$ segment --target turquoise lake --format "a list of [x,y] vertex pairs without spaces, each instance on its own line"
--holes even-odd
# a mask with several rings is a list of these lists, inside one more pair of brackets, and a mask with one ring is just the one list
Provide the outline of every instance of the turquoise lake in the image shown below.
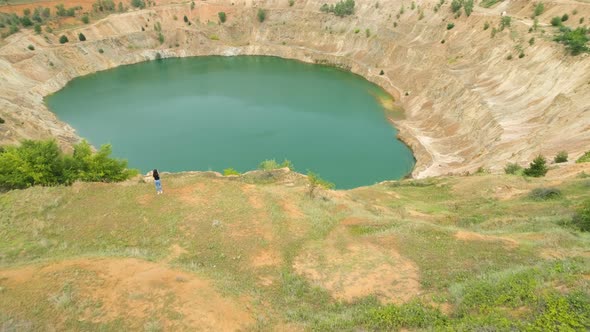
[[277,58],[256,56],[222,57],[211,56],[160,60],[125,66],[74,79],[65,88],[46,98],[47,105],[60,119],[75,128],[78,134],[95,146],[112,143],[114,156],[127,159],[130,167],[140,169],[143,173],[156,167],[161,171],[212,170],[219,171],[231,167],[241,172],[256,169],[261,161],[268,159],[291,160],[297,172],[306,173],[309,169],[342,189],[352,188],[390,179],[400,179],[412,170],[414,159],[410,150],[396,138],[397,131],[388,121],[377,97],[385,94],[379,87],[356,75],[333,68]]

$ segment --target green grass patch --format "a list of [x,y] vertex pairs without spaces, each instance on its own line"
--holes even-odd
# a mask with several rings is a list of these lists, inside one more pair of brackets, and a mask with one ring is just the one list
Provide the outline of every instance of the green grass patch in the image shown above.
[[576,160],[576,163],[579,163],[590,162],[590,151],[588,151],[581,156],[581,157]]

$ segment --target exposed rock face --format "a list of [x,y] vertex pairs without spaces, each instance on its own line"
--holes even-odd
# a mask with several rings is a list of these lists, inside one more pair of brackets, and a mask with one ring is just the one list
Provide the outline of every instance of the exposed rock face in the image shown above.
[[[95,23],[64,31],[70,42],[61,46],[58,42],[59,33],[45,37],[25,31],[7,38],[0,48],[0,115],[7,122],[0,126],[0,144],[15,143],[21,139],[56,137],[65,147],[79,139],[73,129],[56,118],[43,104],[43,97],[60,89],[72,78],[123,65],[154,59],[159,52],[163,58],[208,55],[269,55],[340,66],[359,74],[381,86],[392,95],[405,110],[404,119],[392,120],[400,131],[400,136],[414,151],[417,161],[413,176],[418,177],[473,171],[481,166],[498,172],[507,162],[527,162],[540,153],[550,157],[560,150],[567,150],[574,158],[590,148],[590,57],[586,55],[574,57],[566,55],[563,46],[551,41],[553,29],[545,24],[552,17],[577,8],[579,17],[590,17],[590,4],[552,3],[540,18],[539,32],[528,33],[534,3],[520,1],[506,2],[493,9],[476,8],[470,17],[453,18],[447,3],[436,13],[432,10],[438,1],[418,1],[415,11],[406,2],[404,15],[397,19],[401,1],[379,1],[379,5],[358,0],[355,16],[341,18],[319,12],[322,1],[299,1],[292,7],[285,1],[251,2],[210,1],[197,3],[193,10],[190,4],[161,5],[144,10],[111,15]],[[489,31],[498,26],[503,10],[512,16],[512,26],[491,37]],[[267,19],[261,24],[256,19],[257,8],[267,8]],[[161,25],[165,43],[160,44],[154,25],[158,21]],[[227,13],[228,21],[220,26],[217,15],[221,10]],[[88,41],[77,43],[79,31],[84,33]],[[447,22],[455,22],[455,29],[447,30]],[[184,14],[193,22],[190,26],[183,21]],[[424,18],[419,20],[418,7],[424,11]],[[487,20],[492,26],[484,31],[483,25]],[[535,37],[534,46],[527,43],[531,37]],[[35,45],[35,51],[27,50],[29,44]],[[526,57],[518,58],[521,48]],[[513,60],[507,60],[507,54],[513,54]]]

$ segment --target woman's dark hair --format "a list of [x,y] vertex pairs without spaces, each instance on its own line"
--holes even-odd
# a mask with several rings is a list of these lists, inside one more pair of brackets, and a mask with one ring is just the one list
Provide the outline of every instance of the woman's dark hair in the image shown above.
[[159,174],[156,168],[155,170],[154,168],[153,172],[153,176],[158,176]]

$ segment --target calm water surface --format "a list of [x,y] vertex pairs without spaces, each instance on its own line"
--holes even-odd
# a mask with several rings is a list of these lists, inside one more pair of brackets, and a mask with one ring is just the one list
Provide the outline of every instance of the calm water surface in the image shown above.
[[80,135],[96,146],[111,142],[114,156],[128,159],[130,167],[138,168],[144,172],[154,168],[164,171],[207,170],[221,171],[229,166],[241,171],[256,169],[258,164],[264,159],[291,160],[298,172],[314,171],[340,188],[351,188],[389,179],[399,179],[411,171],[414,161],[411,151],[395,138],[396,130],[387,122],[383,109],[374,96],[384,92],[359,76],[327,67],[270,57],[196,57],[147,62],[118,68],[75,79],[62,90],[46,99],[48,106],[62,120],[74,127]]

